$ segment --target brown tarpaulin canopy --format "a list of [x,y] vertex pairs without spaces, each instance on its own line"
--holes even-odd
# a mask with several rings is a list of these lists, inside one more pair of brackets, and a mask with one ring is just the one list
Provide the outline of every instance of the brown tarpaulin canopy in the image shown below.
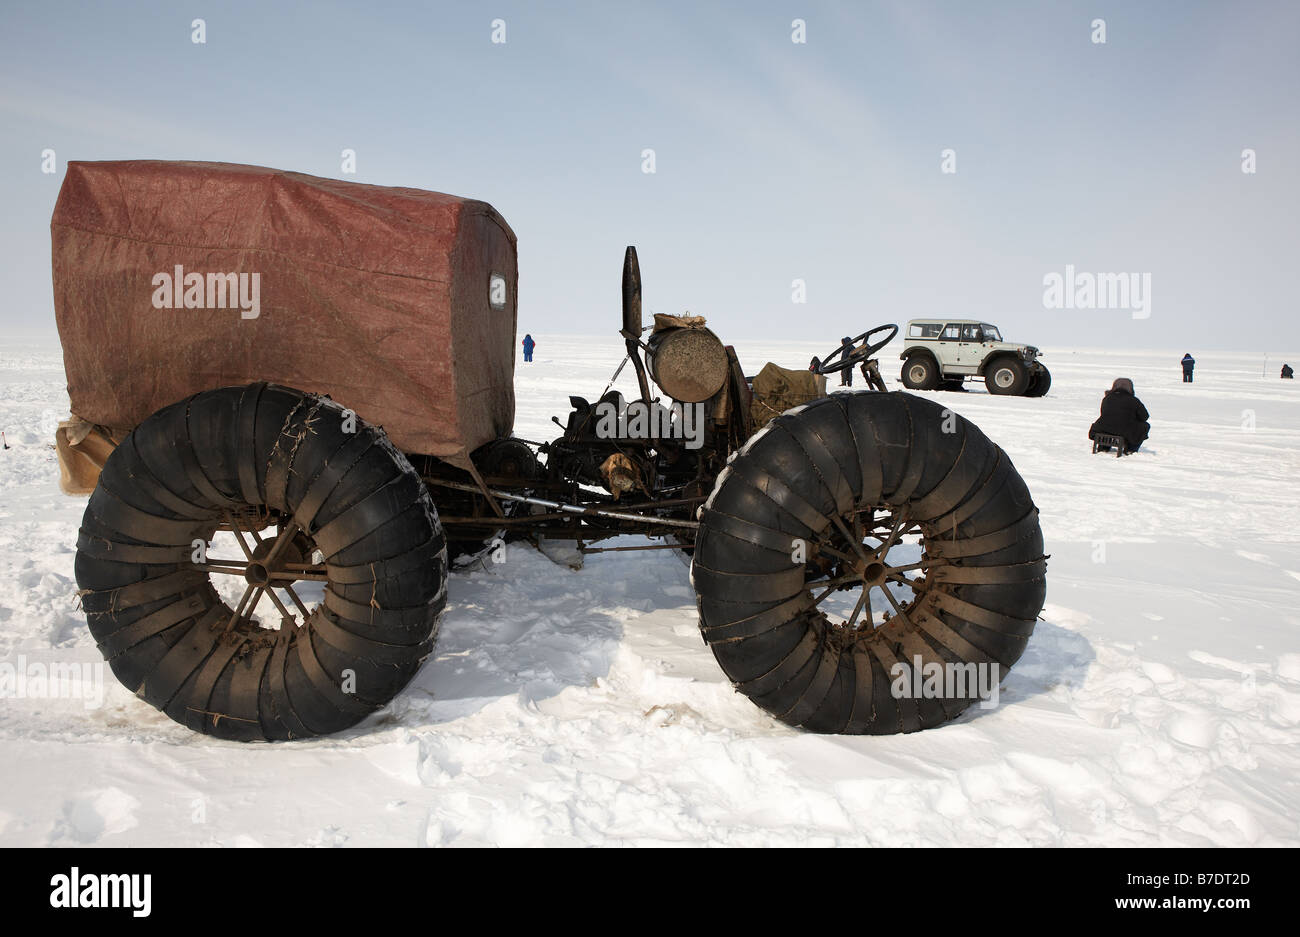
[[761,428],[777,416],[789,409],[826,396],[826,377],[806,370],[790,370],[768,361],[753,380],[751,412],[755,428]]
[[[364,185],[257,167],[205,162],[70,162],[51,222],[54,297],[72,412],[83,421],[128,430],[160,408],[202,390],[263,380],[326,394],[370,422],[383,425],[396,447],[465,465],[468,452],[511,431],[514,417],[513,377],[516,317],[516,237],[499,213],[483,202],[415,189]],[[490,298],[492,277],[505,279]]]

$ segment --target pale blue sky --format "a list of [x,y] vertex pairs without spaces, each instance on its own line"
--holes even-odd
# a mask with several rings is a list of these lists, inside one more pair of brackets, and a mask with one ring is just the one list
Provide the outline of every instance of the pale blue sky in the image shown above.
[[[1046,345],[1259,349],[1300,347],[1300,317],[1294,280],[1300,243],[1300,4],[1289,2],[1020,2],[488,3],[4,2],[0,9],[0,249],[8,295],[0,319],[11,331],[53,329],[47,223],[67,159],[177,158],[246,162],[377,184],[416,186],[484,199],[500,209],[520,238],[520,333],[593,333],[617,330],[622,248],[638,244],[649,310],[704,314],[729,341],[744,333],[828,340],[884,322],[936,314],[990,319],[1011,337]],[[1082,271],[1151,273],[1151,317],[1135,321],[1128,311],[1044,309],[1042,277],[1068,264]],[[357,150],[357,174],[342,176],[340,150]],[[207,44],[190,42],[190,20],[206,19]],[[40,153],[56,149],[59,173],[41,174]],[[1258,173],[1241,173],[1241,150],[1257,150]],[[1090,22],[1106,19],[1107,44],[1092,44]],[[507,21],[506,44],[490,42],[492,19]],[[794,18],[807,22],[807,44],[789,41]],[[956,150],[957,173],[939,172],[944,148]],[[807,304],[790,302],[795,277],[807,282]],[[641,172],[642,149],[655,149],[657,173]]]

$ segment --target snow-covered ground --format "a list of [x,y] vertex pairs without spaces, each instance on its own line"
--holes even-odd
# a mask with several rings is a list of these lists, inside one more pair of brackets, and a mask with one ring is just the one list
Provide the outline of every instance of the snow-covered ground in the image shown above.
[[[453,575],[436,655],[392,705],[342,737],[289,745],[237,745],[191,734],[121,688],[106,668],[91,666],[85,699],[0,698],[0,845],[512,845],[639,844],[1297,845],[1300,836],[1300,383],[1278,380],[1279,356],[1199,352],[1196,384],[1181,384],[1177,350],[1162,354],[1047,349],[1055,383],[1044,399],[993,398],[982,391],[937,395],[1003,446],[1023,474],[1041,511],[1050,560],[1047,605],[1027,652],[1005,681],[997,709],[973,709],[950,726],[905,737],[855,738],[805,735],[775,722],[730,688],[699,637],[687,567],[672,551],[596,554],[577,572],[513,545],[504,564]],[[67,404],[59,347],[53,342],[0,349],[0,424],[11,447],[0,453],[0,662],[88,663],[99,660],[74,598],[73,547],[85,499],[61,496],[51,438]],[[597,397],[622,355],[617,339],[539,336],[535,363],[518,365],[518,436],[549,439],[571,393]],[[1132,459],[1092,456],[1085,435],[1103,392],[1117,376],[1130,376],[1153,417],[1150,443]],[[771,341],[737,346],[749,374],[769,359],[797,369],[827,346]],[[897,388],[896,353],[885,352],[885,377]]]

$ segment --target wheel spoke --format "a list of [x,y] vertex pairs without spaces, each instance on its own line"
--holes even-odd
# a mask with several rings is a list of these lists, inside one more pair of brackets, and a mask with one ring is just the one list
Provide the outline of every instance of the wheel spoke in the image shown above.
[[911,624],[905,612],[892,593],[887,587],[882,590],[898,616],[910,627]]
[[202,564],[194,564],[194,568],[206,571],[212,573],[243,576],[245,572],[243,565],[238,566],[234,566],[225,561],[219,561]]
[[269,574],[269,578],[274,581],[281,582],[313,581],[320,582],[328,582],[328,575],[323,571],[318,573],[308,572],[299,572],[290,570],[286,570]]
[[883,560],[886,555],[893,544],[899,527],[896,520],[891,526],[889,534],[885,537],[879,538],[881,541],[880,545],[872,552],[876,558]]
[[859,577],[855,575],[846,575],[835,579],[815,581],[813,584],[808,584],[804,587],[811,592],[814,585],[825,585],[828,587],[813,600],[813,607],[819,604],[827,596],[834,591],[840,586],[853,581],[857,581]]
[[244,538],[242,530],[239,526],[234,517],[230,512],[225,512],[224,517],[232,532],[237,540],[242,551],[249,562],[253,561],[253,555]]
[[827,554],[848,562],[853,562],[857,559],[852,555],[831,547],[822,541],[817,541],[816,546],[817,552]]
[[293,589],[291,585],[287,583],[281,587],[291,598],[294,603],[303,615],[304,623],[309,616],[309,611]]
[[837,586],[852,582],[860,581],[860,577],[857,573],[854,572],[841,575],[832,579],[819,580],[815,580],[806,587],[811,588],[818,585]]
[[275,593],[274,588],[268,586],[265,591],[282,615],[286,625],[294,626],[294,618]]
[[913,563],[902,565],[888,567],[888,572],[893,573],[898,573],[925,568],[941,564],[935,560],[922,560]]
[[811,607],[815,608],[818,605],[831,593],[836,590],[834,586],[833,586],[826,589],[819,595],[814,598]]
[[845,525],[842,519],[836,514],[832,514],[831,519],[841,534],[858,556],[864,563],[868,562],[867,554],[863,551],[863,547],[860,539],[855,539]]
[[[851,630],[855,627],[855,623],[860,612],[864,604],[868,599],[869,587],[864,586],[860,594],[857,602],[850,617],[847,621],[847,628]],[[870,621],[870,613],[867,620]]]
[[904,514],[900,513],[892,526],[889,536],[875,552],[875,556],[882,561],[897,541],[901,530],[906,523],[906,518]]
[[262,596],[266,590],[263,586],[256,587],[252,598],[252,602],[245,613],[245,617],[252,620],[256,608]]
[[269,569],[274,569],[279,556],[289,544],[300,528],[296,521],[291,519],[279,534],[265,560],[264,565]]
[[919,591],[919,586],[920,580],[911,579],[902,573],[896,573],[891,571],[886,573],[886,580],[895,582],[909,586],[915,591]]
[[237,606],[228,622],[225,630],[230,631],[241,618],[245,607],[254,588],[250,583],[245,589]]
[[[921,533],[921,525],[917,523],[908,523],[904,527],[898,534],[898,538]],[[865,536],[883,541],[887,539],[887,535],[877,532],[874,528],[865,532]]]

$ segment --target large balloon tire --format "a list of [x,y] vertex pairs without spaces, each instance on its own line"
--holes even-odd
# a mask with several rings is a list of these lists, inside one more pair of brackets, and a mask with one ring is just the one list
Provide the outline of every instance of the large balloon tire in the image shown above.
[[[84,514],[74,568],[90,631],[117,678],[139,697],[194,731],[232,740],[286,740],[336,733],[353,725],[394,699],[431,652],[446,594],[446,551],[443,531],[424,484],[403,454],[393,447],[382,430],[365,423],[329,399],[272,384],[209,390],[161,410],[143,421],[108,458]],[[313,548],[323,555],[328,580],[324,600],[297,626],[272,630],[234,615],[195,560],[196,541],[208,542],[222,519],[269,509],[297,523]]]
[[[1022,656],[1044,602],[1046,561],[1037,510],[1023,481],[1004,452],[970,422],[926,398],[899,393],[842,393],[786,412],[750,441],[721,474],[703,511],[691,570],[703,635],[733,685],[778,720],[819,733],[890,734],[934,727],[954,718],[979,697],[975,692],[938,699],[891,691],[898,676],[907,675],[905,686],[919,687],[928,663],[985,665],[1000,678]],[[847,634],[812,603],[806,567],[796,563],[792,548],[796,538],[813,544],[830,529],[833,515],[877,505],[908,512],[920,524],[924,554],[937,562],[927,574],[928,587],[887,624]]]

